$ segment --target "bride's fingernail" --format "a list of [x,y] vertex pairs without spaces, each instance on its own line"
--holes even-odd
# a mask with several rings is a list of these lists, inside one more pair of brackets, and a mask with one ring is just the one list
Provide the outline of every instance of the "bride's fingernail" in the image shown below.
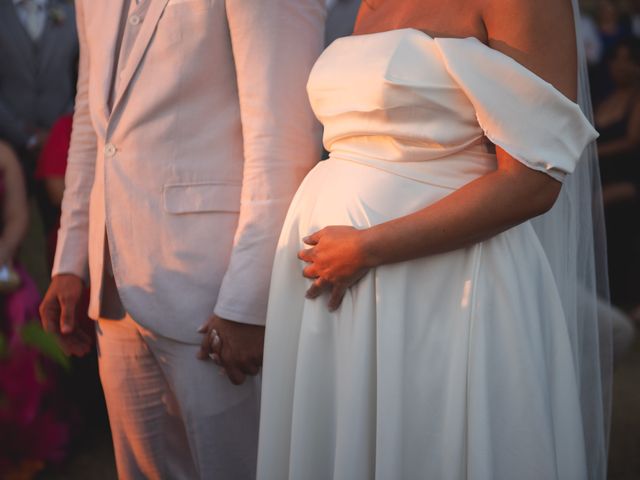
[[207,324],[204,324],[198,328],[197,333],[206,333],[207,331]]

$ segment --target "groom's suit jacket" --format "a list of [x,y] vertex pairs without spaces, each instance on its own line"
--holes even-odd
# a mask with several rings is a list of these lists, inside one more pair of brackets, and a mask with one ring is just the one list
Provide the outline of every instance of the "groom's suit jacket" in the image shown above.
[[111,96],[123,0],[76,0],[80,50],[79,83],[54,274],[71,273],[85,277],[89,269],[91,284],[90,317],[100,316],[107,241],[113,274],[123,306],[133,319],[159,334],[187,342],[199,342],[196,329],[213,313],[228,319],[254,324],[264,324],[273,256],[286,209],[301,179],[319,158],[319,128],[311,112],[305,89],[309,71],[322,48],[325,0],[152,0],[125,65],[119,67],[118,89]]

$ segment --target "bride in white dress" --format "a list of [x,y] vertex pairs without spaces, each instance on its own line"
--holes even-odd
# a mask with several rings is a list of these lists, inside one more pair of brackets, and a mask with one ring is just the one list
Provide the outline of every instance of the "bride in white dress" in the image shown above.
[[[578,61],[571,0],[368,0],[361,9],[355,35],[335,41],[317,61],[308,84],[311,105],[325,128],[324,143],[331,156],[308,175],[293,200],[279,243],[272,280],[265,346],[258,478],[265,480],[396,479],[562,480],[604,478],[606,461],[606,410],[599,370],[600,346],[588,287],[580,286],[581,305],[571,307],[566,278],[573,278],[571,258],[593,268],[594,250],[575,252],[556,242],[557,258],[550,262],[543,225],[538,232],[529,220],[550,210],[557,198],[592,217],[592,205],[567,202],[560,188],[597,134],[576,102]],[[560,217],[573,233],[580,217]]]

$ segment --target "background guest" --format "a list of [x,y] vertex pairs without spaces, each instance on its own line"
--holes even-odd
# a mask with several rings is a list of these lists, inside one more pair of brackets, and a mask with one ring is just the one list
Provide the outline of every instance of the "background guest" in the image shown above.
[[51,264],[54,256],[59,222],[60,208],[64,191],[64,178],[66,170],[68,153],[72,128],[73,114],[67,114],[60,118],[53,126],[48,139],[43,148],[38,161],[35,174],[36,179],[42,182],[45,191],[49,202],[55,210],[55,219],[51,222],[46,231],[49,250],[49,257]]
[[628,22],[625,22],[619,7],[617,3],[610,0],[603,0],[599,2],[597,12],[597,22],[605,54],[620,40],[630,34]]
[[603,184],[607,185],[619,180],[636,181],[640,170],[640,98],[640,41],[629,37],[618,42],[611,50],[605,59],[608,72],[612,82],[612,90],[603,101],[598,104],[595,111],[595,120],[601,135],[599,139],[598,150],[601,162],[601,172]]
[[631,307],[637,300],[639,294],[637,284],[639,263],[638,261],[639,219],[637,214],[640,182],[640,40],[629,37],[612,46],[605,61],[613,90],[596,106],[595,117],[596,125],[601,135],[598,144],[607,225],[610,278],[612,299],[615,304],[625,307]]
[[32,173],[37,152],[44,142],[53,123],[64,113],[72,110],[75,78],[74,71],[78,51],[73,2],[60,0],[7,0],[0,3],[0,64],[4,65],[0,72],[0,136],[8,140],[19,153],[28,173]]
[[48,286],[49,277],[46,259],[46,250],[43,229],[50,229],[56,214],[48,202],[45,193],[36,186],[33,176],[37,158],[53,124],[61,115],[72,110],[75,85],[75,77],[78,49],[73,0],[1,0],[0,5],[0,107],[0,137],[11,144],[22,165],[30,197],[29,203],[30,223],[20,254],[21,260],[42,291]]
[[28,220],[27,202],[23,177],[17,158],[8,145],[0,142],[0,209],[1,213],[0,226],[0,292],[3,301],[0,316],[15,325],[20,325],[37,317],[38,307],[40,296],[32,280],[15,260],[16,253],[26,232]]

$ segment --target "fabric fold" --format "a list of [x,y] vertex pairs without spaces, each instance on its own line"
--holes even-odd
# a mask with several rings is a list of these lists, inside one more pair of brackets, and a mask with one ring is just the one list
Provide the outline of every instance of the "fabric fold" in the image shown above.
[[573,172],[586,146],[597,138],[598,134],[577,105],[550,84],[507,55],[490,48],[474,38],[435,38],[434,42],[439,50],[446,69],[473,104],[479,124],[489,140],[532,169],[543,171],[561,181],[566,174]]

